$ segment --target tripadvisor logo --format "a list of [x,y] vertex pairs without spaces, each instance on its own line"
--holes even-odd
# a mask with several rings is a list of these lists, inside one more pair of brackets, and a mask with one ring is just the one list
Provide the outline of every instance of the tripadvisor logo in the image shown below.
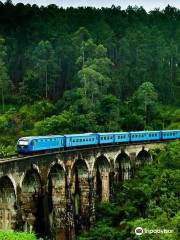
[[136,235],[149,234],[171,234],[175,231],[172,229],[150,229],[144,228],[144,229],[141,227],[136,227],[135,232]]
[[136,227],[135,232],[136,235],[142,235],[143,233],[143,228],[141,227]]

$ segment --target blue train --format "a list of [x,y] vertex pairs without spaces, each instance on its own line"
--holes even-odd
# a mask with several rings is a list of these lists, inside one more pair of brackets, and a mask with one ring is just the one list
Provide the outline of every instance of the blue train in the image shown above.
[[89,133],[81,134],[63,135],[41,136],[35,136],[23,137],[18,140],[17,145],[17,153],[30,154],[35,152],[46,151],[73,148],[86,146],[111,144],[141,142],[148,141],[152,141],[176,139],[180,139],[180,130],[167,130],[163,131],[147,131],[125,132],[103,133]]

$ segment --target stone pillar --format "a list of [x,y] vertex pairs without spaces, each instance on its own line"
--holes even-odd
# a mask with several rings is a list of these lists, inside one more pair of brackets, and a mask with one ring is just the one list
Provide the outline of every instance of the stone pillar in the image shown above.
[[123,180],[129,180],[131,177],[131,167],[130,160],[128,161],[123,161],[125,162],[121,163],[121,167],[122,171],[123,175],[122,173]]
[[66,208],[66,240],[71,240],[75,239],[75,229],[74,220],[73,205],[71,193],[70,175],[70,170],[68,169],[67,179],[66,190],[66,205],[67,203]]
[[3,176],[5,177],[0,178],[0,229],[7,230],[14,230],[16,226],[16,219],[17,215],[16,206],[16,199],[15,190],[13,185],[10,179],[7,176]]
[[16,212],[17,210],[16,221],[15,230],[19,231],[23,231],[24,222],[23,220],[21,208],[21,190],[19,186],[17,186],[17,199],[16,210],[17,208]]
[[89,218],[90,226],[93,226],[95,223],[95,199],[96,197],[94,184],[94,180],[92,176],[90,176],[89,179]]
[[79,179],[80,193],[81,212],[80,220],[81,224],[81,226],[83,229],[87,229],[89,226],[89,206],[90,208],[89,201],[89,196],[90,192],[88,175],[86,173],[85,176],[81,176]]
[[66,238],[66,180],[65,173],[61,166],[57,164],[52,167],[48,177],[48,184],[49,202],[49,206],[46,206],[46,208],[49,208],[49,216],[48,214],[50,225],[51,231],[51,235],[57,239],[60,239],[65,240]]
[[132,152],[134,153],[130,153],[131,168],[131,177],[134,177],[136,168],[137,167],[136,162],[136,153]]
[[109,180],[109,173],[108,171],[104,171],[101,173],[102,183],[102,202],[108,202],[109,200],[109,194],[110,196],[109,192],[110,194],[109,187],[110,189]]
[[114,198],[114,184],[116,180],[115,177],[115,172],[113,171],[112,170],[109,174],[109,198],[110,202],[113,202]]
[[42,202],[41,200],[42,204],[42,206],[43,214],[42,212],[43,218],[43,235],[45,236],[49,236],[50,234],[50,228],[49,213],[49,208],[48,189],[47,185],[43,185],[42,190]]

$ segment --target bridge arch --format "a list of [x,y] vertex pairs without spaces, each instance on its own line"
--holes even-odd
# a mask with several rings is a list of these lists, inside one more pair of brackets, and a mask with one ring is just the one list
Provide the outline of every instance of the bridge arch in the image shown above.
[[16,227],[16,199],[16,189],[13,181],[10,176],[6,175],[7,176],[2,176],[0,179],[0,229],[7,230],[14,230]]
[[135,162],[136,167],[140,167],[138,166],[146,164],[152,163],[150,162],[154,159],[152,159],[152,155],[150,154],[149,150],[143,147],[141,150],[136,153],[136,157]]
[[118,182],[130,179],[132,174],[132,169],[130,157],[128,153],[123,150],[117,155],[117,156],[115,160],[115,178],[117,182]]
[[43,210],[42,189],[42,185],[40,176],[37,170],[35,169],[30,169],[24,174],[21,185],[21,205],[22,215],[24,222],[24,230],[29,232],[34,231],[40,236],[43,236],[44,227],[43,226]]
[[74,210],[75,231],[77,232],[82,228],[87,228],[88,225],[89,227],[89,203],[90,205],[89,198],[90,191],[89,180],[89,170],[87,162],[83,159],[79,159],[75,161],[71,170],[71,186],[72,198]]
[[65,224],[66,204],[66,190],[65,192],[66,186],[66,178],[64,166],[58,163],[56,163],[52,165],[48,174],[48,207],[47,205],[48,209],[50,228],[49,230],[50,232],[53,228],[56,231],[55,236],[64,239],[64,232]]
[[109,201],[109,191],[110,183],[109,185],[110,177],[109,175],[110,171],[110,162],[108,158],[104,155],[100,155],[95,159],[94,163],[92,173],[94,180],[94,185],[96,202],[107,201]]

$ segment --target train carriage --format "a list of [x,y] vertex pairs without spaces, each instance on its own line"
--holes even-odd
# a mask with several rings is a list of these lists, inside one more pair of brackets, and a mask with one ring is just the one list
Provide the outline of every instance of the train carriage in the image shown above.
[[114,142],[116,143],[127,142],[125,143],[129,142],[130,138],[130,136],[129,132],[115,132],[114,135]]
[[162,133],[162,138],[163,140],[174,139],[179,139],[180,137],[180,130],[165,130],[161,131]]
[[136,132],[130,132],[130,140],[131,142],[135,141],[133,142],[141,141],[145,141],[160,140],[161,138],[161,132],[159,131],[140,131]]
[[105,144],[114,143],[114,133],[97,133],[97,134],[99,137],[99,144]]
[[94,133],[87,133],[85,134],[79,134],[65,135],[65,147],[75,147],[82,146],[93,145],[97,145],[98,143],[98,135]]

